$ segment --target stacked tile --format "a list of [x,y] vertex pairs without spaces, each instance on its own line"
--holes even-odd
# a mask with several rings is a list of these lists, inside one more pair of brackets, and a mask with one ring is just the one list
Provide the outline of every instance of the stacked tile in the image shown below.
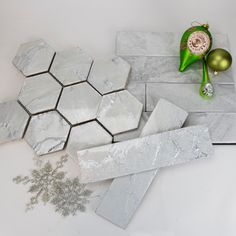
[[[129,79],[128,90],[140,100],[145,106],[145,112],[152,112],[156,103],[161,97],[166,99],[191,113],[185,125],[198,124],[206,124],[209,128],[210,133],[213,143],[236,143],[236,133],[231,131],[236,129],[236,99],[232,69],[216,76],[211,72],[209,73],[215,88],[215,95],[213,99],[209,100],[203,100],[198,94],[202,76],[202,70],[200,62],[193,65],[183,73],[178,72],[179,60],[179,44],[182,33],[166,33],[144,32],[130,32],[118,32],[117,38],[116,53],[130,63],[132,68]],[[213,33],[213,48],[219,47],[230,50],[228,38],[225,34]],[[224,131],[221,130],[223,127]]]

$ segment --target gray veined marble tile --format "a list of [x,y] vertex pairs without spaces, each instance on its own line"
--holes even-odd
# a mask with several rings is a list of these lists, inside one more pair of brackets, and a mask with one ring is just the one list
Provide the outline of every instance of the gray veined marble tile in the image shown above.
[[194,126],[153,135],[117,143],[84,150],[77,153],[78,157],[79,172],[79,176],[81,183],[96,182],[104,180],[142,172],[168,166],[184,163],[192,160],[209,158],[213,154],[213,150],[207,127],[203,126]]
[[138,126],[142,111],[143,105],[132,95],[126,90],[121,91],[113,93],[103,96],[102,101],[99,107],[97,118],[100,123],[113,135],[127,131],[132,130],[137,128]]
[[133,95],[145,106],[145,101],[146,97],[145,96],[145,83],[139,83],[133,82],[129,82],[126,89]]
[[[116,50],[116,54],[120,56],[128,55],[129,56],[179,56],[179,48],[181,37],[184,31],[182,32],[152,32],[124,31],[117,32]],[[227,35],[222,34],[218,33],[212,33],[214,41],[214,47],[229,49],[229,44],[228,40]]]
[[126,61],[119,57],[114,57],[114,58],[107,60],[95,60],[91,69],[88,80],[101,94],[105,94],[114,91],[120,90],[125,88],[130,70],[130,66]]
[[[136,82],[143,82],[178,83],[201,83],[202,77],[202,63],[200,62],[194,64],[190,67],[184,72],[182,73],[178,71],[179,63],[179,57],[173,56],[122,56],[127,61],[128,61],[131,66],[131,72],[129,77],[129,81]],[[217,76],[213,74],[213,72],[209,70],[209,74],[211,79],[213,83],[226,84],[233,84],[234,82],[232,71],[231,69],[225,72],[221,73],[220,72]]]
[[236,113],[191,113],[188,118],[185,124],[185,126],[189,126],[199,124],[203,124],[208,126],[210,135],[213,143],[216,144],[229,144],[231,143],[236,144]]
[[40,39],[39,40],[23,43],[25,44],[20,45],[16,55],[13,60],[13,63],[16,67],[19,70],[26,76],[28,76],[39,73],[46,72],[48,71],[50,65],[52,60],[55,53],[55,52],[44,40]]
[[40,114],[32,117],[31,119],[24,138],[27,142],[30,145],[37,155],[42,155],[62,150],[63,149],[69,133],[70,127],[68,123],[55,111]]
[[236,97],[234,85],[230,85],[214,84],[215,94],[214,98],[207,100],[203,99],[199,94],[199,84],[177,84],[147,83],[147,111],[151,111],[154,109],[155,105],[160,98],[166,99],[180,107],[189,112],[236,112]]
[[[156,175],[158,169],[156,170],[148,171],[141,173],[122,177],[114,179],[111,185],[103,198],[96,211],[97,214],[107,219],[113,223],[123,228],[125,228],[130,221],[135,212],[140,204],[145,194]],[[145,136],[182,127],[183,124],[187,116],[187,112],[172,104],[165,100],[161,99],[158,103],[155,108],[143,129],[140,136]]]
[[25,111],[17,101],[7,101],[9,102],[0,103],[0,143],[3,143],[15,140],[21,139],[24,133],[29,117],[28,113]]
[[63,85],[67,85],[79,82],[84,81],[87,79],[93,60],[86,52],[81,49],[77,47],[78,48],[74,48],[56,53],[56,55],[51,66],[50,71]]
[[86,82],[85,82],[78,84],[64,88],[57,108],[60,113],[73,125],[94,119],[96,118],[97,113],[99,105],[101,101],[102,96],[93,88]]
[[125,132],[115,135],[114,136],[113,140],[114,142],[118,142],[132,139],[137,138],[139,137],[141,132],[142,132],[142,130],[146,123],[150,115],[150,112],[143,112],[141,116],[139,124],[137,129],[136,129],[129,131]]
[[24,84],[19,95],[18,99],[27,110],[32,114],[54,109],[58,100],[62,88],[61,86],[50,74],[46,73],[45,73],[43,74],[42,74],[26,78],[24,82]]
[[67,152],[71,155],[73,159],[76,159],[77,155],[77,151],[102,145],[108,144],[112,142],[112,136],[103,128],[96,121],[93,121],[74,127],[72,127],[68,141],[67,146]]

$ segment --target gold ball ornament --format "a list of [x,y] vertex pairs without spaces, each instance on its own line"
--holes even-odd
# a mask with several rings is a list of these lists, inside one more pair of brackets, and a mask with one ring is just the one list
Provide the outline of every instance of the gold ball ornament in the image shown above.
[[212,50],[207,56],[207,64],[209,68],[213,70],[216,75],[219,72],[227,70],[231,66],[232,62],[232,58],[231,54],[227,51],[223,49],[219,48]]

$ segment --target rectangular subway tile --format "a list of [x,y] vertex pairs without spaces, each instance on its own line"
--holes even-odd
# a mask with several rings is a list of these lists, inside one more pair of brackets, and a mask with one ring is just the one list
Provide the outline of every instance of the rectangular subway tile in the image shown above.
[[155,83],[147,83],[147,91],[146,111],[151,111],[154,109],[155,105],[160,98],[166,99],[180,107],[189,112],[236,112],[236,97],[234,85],[226,85],[214,84],[215,96],[211,99],[207,100],[202,98],[199,94],[199,84],[177,84]]
[[[136,82],[153,82],[164,83],[162,82],[171,83],[201,83],[202,77],[202,63],[200,62],[195,63],[184,72],[180,73],[178,69],[179,65],[179,56],[149,56],[151,57],[143,56],[122,56],[131,66],[131,70],[129,78],[129,81]],[[219,73],[218,75],[214,75],[212,71],[209,70],[209,74],[211,79],[213,83],[222,84],[233,84],[234,82],[232,71],[231,69],[223,73]]]
[[[156,175],[158,169],[154,170],[148,171],[137,174],[125,176],[118,178],[114,179],[111,185],[103,198],[96,211],[97,214],[112,222],[120,227],[125,228],[130,221],[135,212],[140,204],[145,194]],[[173,104],[163,99],[161,99],[156,106],[139,136],[144,136],[165,131],[171,130],[182,127],[183,124],[187,116],[187,112],[186,112]]]
[[189,126],[203,124],[208,126],[211,139],[214,144],[236,144],[236,113],[190,113],[188,117],[186,122],[183,126]]
[[[152,32],[130,31],[121,31],[117,33],[116,46],[116,54],[122,56],[126,55],[131,56],[179,56],[179,48],[181,37],[184,31],[182,32]],[[213,48],[222,48],[229,49],[229,43],[227,35],[219,33],[212,33],[213,39]]]
[[212,153],[212,147],[209,135],[208,128],[204,126],[194,126],[166,132],[145,137],[107,145],[81,151],[77,152],[79,169],[79,178],[81,183],[96,182],[104,180],[142,172],[168,166],[174,165],[201,158],[208,158]]
[[129,82],[126,88],[130,93],[134,96],[145,106],[145,101],[146,97],[145,96],[145,83],[139,83],[133,82]]

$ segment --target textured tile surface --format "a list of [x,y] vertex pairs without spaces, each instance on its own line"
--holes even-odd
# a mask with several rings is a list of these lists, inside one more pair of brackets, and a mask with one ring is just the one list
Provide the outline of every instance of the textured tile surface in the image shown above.
[[191,113],[188,118],[185,124],[185,126],[189,126],[199,124],[204,124],[208,126],[211,139],[214,144],[225,143],[225,144],[230,143],[236,144],[236,113]]
[[107,145],[81,151],[78,152],[79,175],[80,179],[83,183],[100,181],[137,173],[162,167],[174,165],[201,158],[207,158],[212,155],[213,150],[208,130],[205,126],[194,126],[177,130],[165,132],[158,134],[145,137]]
[[103,96],[102,101],[100,105],[97,118],[110,132],[110,133],[114,135],[120,133],[130,130],[136,129],[138,126],[142,111],[143,105],[132,95],[128,91],[124,90],[123,91],[117,92]]
[[95,60],[92,67],[88,80],[101,94],[105,94],[114,91],[120,90],[125,88],[127,81],[130,69],[130,65],[120,57],[116,57],[109,60]]
[[59,97],[60,92],[62,88],[60,84],[50,75],[48,73],[44,73],[39,75],[30,77],[25,79],[24,84],[22,88],[18,98],[19,100],[30,113],[33,114],[44,111],[50,110],[55,108]]
[[56,53],[56,55],[52,64],[50,71],[63,85],[67,85],[75,83],[86,80],[88,76],[93,60],[88,54],[81,49],[77,47],[78,48],[74,48]]
[[[154,170],[152,171],[148,171],[141,173],[122,177],[114,179],[111,185],[106,193],[96,211],[96,213],[107,219],[113,223],[123,228],[125,228],[130,221],[135,212],[142,200],[146,192],[154,178],[158,170]],[[172,104],[165,100],[161,99],[156,106],[143,129],[141,136],[149,135],[182,127],[183,124],[187,116],[187,112]]]
[[97,113],[98,109],[102,96],[86,82],[79,84],[64,88],[57,108],[60,113],[72,124],[76,124],[94,119],[96,118]]
[[233,85],[222,85],[216,84],[214,85],[215,91],[215,96],[210,100],[206,100],[202,99],[199,95],[199,84],[174,84],[148,83],[147,86],[147,108],[146,106],[147,111],[151,111],[154,109],[155,105],[160,98],[164,98],[186,110],[190,112],[236,112],[236,98],[235,89]]
[[55,52],[44,40],[40,39],[39,40],[28,42],[21,45],[20,46],[14,59],[13,58],[13,63],[19,71],[20,70],[25,76],[29,76],[31,75],[48,71],[50,65]]
[[146,123],[150,115],[150,112],[143,112],[140,119],[139,124],[137,129],[125,132],[115,135],[114,136],[113,140],[114,142],[118,142],[127,140],[137,138],[139,137],[141,132],[142,132],[142,130]]
[[10,101],[8,102],[0,103],[0,143],[4,143],[10,141],[21,139],[28,121],[29,117],[28,113],[25,111],[17,101]]
[[37,155],[42,155],[61,150],[63,149],[69,133],[70,127],[68,123],[55,111],[40,114],[32,117],[31,119],[25,135],[25,139],[27,142],[33,149]]
[[145,104],[145,83],[139,83],[133,82],[129,82],[126,88],[129,92],[133,95],[143,104]]
[[69,139],[67,145],[67,152],[75,159],[77,155],[77,151],[102,145],[108,144],[112,142],[112,136],[103,128],[95,121],[92,121],[72,128],[70,134]]

